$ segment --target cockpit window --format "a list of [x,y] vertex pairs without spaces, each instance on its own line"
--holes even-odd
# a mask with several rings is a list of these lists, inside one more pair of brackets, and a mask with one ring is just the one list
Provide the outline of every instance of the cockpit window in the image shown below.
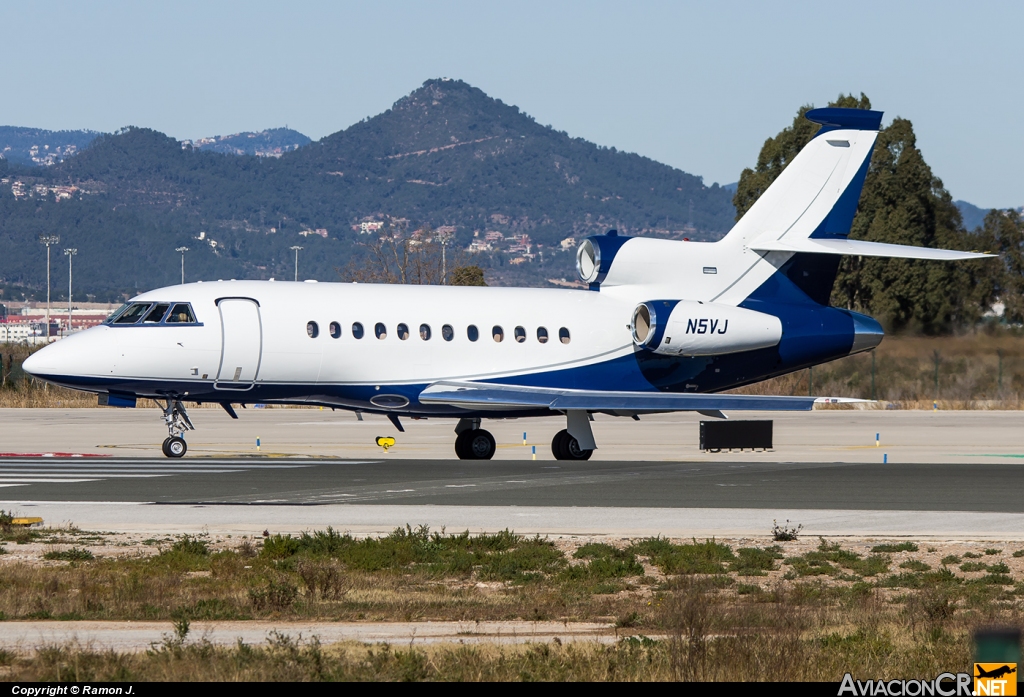
[[149,326],[163,324],[198,324],[190,304],[186,303],[156,303],[142,302],[128,304],[110,316],[106,323],[116,325],[140,325]]
[[129,303],[123,304],[108,316],[105,321],[108,323],[112,323],[125,311],[132,305]]
[[145,315],[151,306],[151,303],[137,303],[132,305],[120,314],[114,322],[114,324],[125,325],[135,324]]
[[153,323],[158,323],[162,320],[165,313],[166,313],[170,306],[169,304],[156,304],[146,316],[142,323],[146,324]]
[[195,323],[196,321],[189,303],[179,303],[174,305],[165,321],[168,323]]

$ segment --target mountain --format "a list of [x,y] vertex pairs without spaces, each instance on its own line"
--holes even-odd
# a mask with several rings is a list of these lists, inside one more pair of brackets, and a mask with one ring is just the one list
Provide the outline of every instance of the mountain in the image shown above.
[[984,209],[962,200],[958,200],[953,203],[960,211],[965,229],[972,231],[983,225],[984,219],[990,209]]
[[[81,130],[50,131],[50,130],[8,126],[0,126],[0,156],[18,164],[48,166],[56,164],[82,150],[103,134],[97,131]],[[293,151],[312,142],[310,138],[299,132],[288,128],[277,128],[254,132],[243,132],[225,136],[216,136],[183,143],[203,150],[234,155],[252,155],[264,157],[278,157],[283,153]]]
[[615,228],[624,233],[715,240],[731,227],[734,213],[730,191],[648,158],[603,147],[538,124],[531,117],[461,81],[430,80],[384,113],[277,157],[226,156],[145,128],[130,128],[98,137],[78,155],[45,169],[0,162],[0,258],[0,284],[31,290],[45,286],[45,266],[37,237],[42,232],[62,235],[62,243],[77,246],[75,281],[99,296],[118,295],[179,281],[180,256],[173,249],[187,245],[186,275],[192,279],[292,277],[294,260],[290,247],[299,244],[301,276],[336,281],[340,270],[367,258],[360,224],[393,220],[408,228],[450,226],[460,248],[487,237],[516,238],[517,252],[506,245],[466,257],[485,268],[491,282],[541,285],[549,278],[572,277],[575,250],[561,241]]
[[224,136],[219,136],[184,142],[202,150],[234,155],[251,155],[263,157],[279,157],[286,152],[294,151],[312,142],[310,138],[299,132],[288,128],[278,128],[255,132],[245,132]]
[[0,126],[0,156],[14,163],[30,165],[53,165],[73,155],[91,143],[101,133],[85,130],[66,130],[58,131],[10,126]]

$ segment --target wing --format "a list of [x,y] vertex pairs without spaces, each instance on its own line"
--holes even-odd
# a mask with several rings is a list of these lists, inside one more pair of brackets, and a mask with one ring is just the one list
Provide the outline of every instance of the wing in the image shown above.
[[624,413],[628,414],[679,411],[719,412],[724,411],[806,411],[811,410],[816,401],[841,402],[865,401],[830,398],[747,395],[582,390],[519,386],[488,383],[441,381],[430,385],[419,394],[421,403],[447,405],[473,410],[494,410],[547,408],[555,411],[578,410]]

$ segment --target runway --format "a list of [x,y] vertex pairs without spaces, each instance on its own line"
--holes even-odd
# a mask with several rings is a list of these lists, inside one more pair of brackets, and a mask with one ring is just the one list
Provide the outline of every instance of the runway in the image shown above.
[[608,462],[410,460],[381,458],[370,460],[318,460],[243,458],[169,461],[165,459],[110,459],[103,462],[52,458],[0,459],[0,497],[29,501],[64,501],[149,502],[167,504],[288,505],[360,504],[384,505],[590,507],[653,508],[736,508],[919,511],[958,511],[1024,513],[1024,462],[1010,461],[952,464],[806,463],[724,461],[718,462]]
[[1024,466],[1018,460],[959,464],[795,463],[726,461],[718,462],[598,462],[410,460],[381,458],[363,460],[259,458],[183,460],[121,458],[99,461],[67,458],[3,458],[0,467],[0,507],[25,515],[39,515],[52,525],[69,523],[91,530],[236,533],[295,532],[328,526],[361,534],[380,534],[407,524],[478,532],[508,528],[526,534],[645,536],[766,535],[775,520],[804,524],[806,534],[1024,538]]
[[[600,447],[593,460],[578,463],[553,460],[547,442],[564,418],[487,422],[500,445],[494,461],[451,460],[452,422],[411,422],[401,435],[384,419],[305,409],[250,410],[234,422],[219,410],[201,409],[192,415],[200,430],[189,434],[190,452],[180,461],[159,456],[159,425],[152,410],[84,409],[0,409],[0,508],[93,530],[212,531],[231,533],[291,532],[328,526],[372,535],[406,524],[474,531],[510,529],[526,533],[612,535],[765,535],[775,519],[805,524],[805,534],[982,536],[1017,539],[1024,535],[1024,446],[1020,412],[815,412],[797,415],[756,414],[753,418],[775,418],[776,448],[771,452],[703,454],[695,445],[698,415],[664,415],[637,422],[598,415],[594,427]],[[374,435],[396,435],[399,444],[386,454],[373,444]],[[73,453],[79,457],[18,457],[18,453]]]

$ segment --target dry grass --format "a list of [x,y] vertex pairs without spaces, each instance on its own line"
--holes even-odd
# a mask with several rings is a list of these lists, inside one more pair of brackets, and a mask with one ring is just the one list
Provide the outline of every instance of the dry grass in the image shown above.
[[[383,538],[356,539],[329,531],[263,540],[189,537],[135,542],[68,529],[56,531],[8,530],[10,555],[0,555],[0,609],[3,619],[76,619],[167,620],[169,635],[162,645],[142,654],[99,651],[76,645],[42,647],[24,655],[0,652],[0,671],[7,680],[821,680],[837,681],[846,670],[863,677],[933,677],[941,671],[966,669],[970,660],[970,635],[978,626],[1024,624],[1024,557],[1020,543],[937,542],[930,545],[859,540],[840,543],[805,538],[780,544],[764,540],[690,541],[649,538],[616,545],[586,540],[550,541],[513,535],[446,535],[405,528]],[[276,635],[264,646],[219,647],[187,634],[191,620],[292,620],[554,620],[614,622],[622,639],[613,645],[544,643],[518,647],[438,645],[422,649],[346,644],[325,647]],[[44,549],[89,549],[96,559],[69,553],[77,562],[42,561]],[[17,559],[18,548],[35,550]]]
[[[990,334],[980,333],[949,337],[921,337],[899,336],[887,337],[875,351],[848,357],[815,367],[812,371],[804,370],[742,388],[736,392],[755,394],[804,395],[809,394],[809,381],[813,376],[813,395],[871,399],[872,353],[875,361],[875,398],[903,409],[931,408],[935,399],[943,409],[1024,409],[1024,343],[1019,335],[1009,332]],[[938,392],[935,386],[935,352],[939,355]],[[1002,355],[1002,378],[1000,386],[1000,351]]]

